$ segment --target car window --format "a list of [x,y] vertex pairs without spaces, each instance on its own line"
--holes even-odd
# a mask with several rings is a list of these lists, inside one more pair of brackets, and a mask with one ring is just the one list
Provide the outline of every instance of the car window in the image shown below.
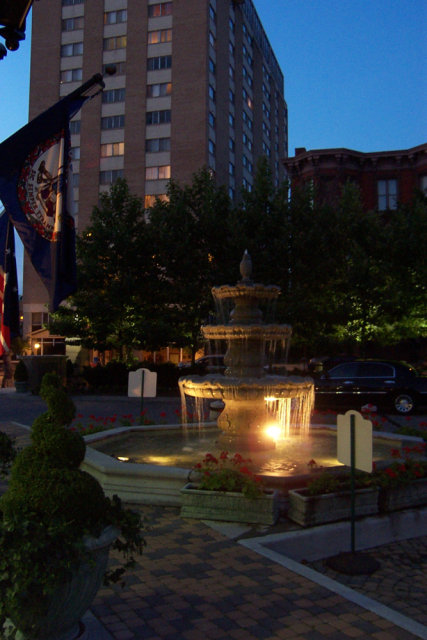
[[358,377],[379,377],[383,378],[388,377],[395,377],[394,369],[391,365],[384,363],[359,363]]
[[336,366],[329,370],[328,375],[331,378],[351,378],[356,376],[358,367],[358,363],[352,362],[354,363],[346,363]]

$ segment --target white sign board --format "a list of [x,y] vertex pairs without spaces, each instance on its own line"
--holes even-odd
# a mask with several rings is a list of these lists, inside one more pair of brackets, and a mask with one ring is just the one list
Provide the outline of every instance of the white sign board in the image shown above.
[[156,397],[157,373],[144,368],[139,369],[129,373],[128,382],[128,397],[141,397],[142,376],[144,375],[143,388],[143,397]]
[[338,414],[337,419],[337,457],[338,461],[348,466],[351,466],[351,416],[353,415],[355,419],[355,468],[371,473],[372,469],[373,454],[372,447],[372,422],[363,418],[361,414],[354,410],[350,410],[343,414]]

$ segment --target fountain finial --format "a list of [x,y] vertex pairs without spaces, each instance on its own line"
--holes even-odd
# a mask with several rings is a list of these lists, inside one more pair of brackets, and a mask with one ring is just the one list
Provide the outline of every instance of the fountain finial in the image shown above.
[[250,256],[247,250],[245,250],[242,260],[240,264],[240,272],[242,276],[242,282],[251,282],[252,268],[252,261]]

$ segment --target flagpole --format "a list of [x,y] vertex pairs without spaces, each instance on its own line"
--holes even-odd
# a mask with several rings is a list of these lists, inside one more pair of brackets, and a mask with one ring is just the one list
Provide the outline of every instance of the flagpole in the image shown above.
[[70,93],[66,95],[66,99],[75,99],[80,97],[84,95],[84,93],[96,85],[99,85],[101,91],[105,86],[105,84],[101,73],[95,73],[90,79],[85,82],[79,87]]

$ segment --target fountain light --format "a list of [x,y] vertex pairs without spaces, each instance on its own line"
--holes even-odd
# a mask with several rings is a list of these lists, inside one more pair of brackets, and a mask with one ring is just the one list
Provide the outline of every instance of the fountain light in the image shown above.
[[269,424],[265,429],[265,433],[271,438],[275,441],[276,441],[280,438],[282,431],[279,425],[277,424]]

